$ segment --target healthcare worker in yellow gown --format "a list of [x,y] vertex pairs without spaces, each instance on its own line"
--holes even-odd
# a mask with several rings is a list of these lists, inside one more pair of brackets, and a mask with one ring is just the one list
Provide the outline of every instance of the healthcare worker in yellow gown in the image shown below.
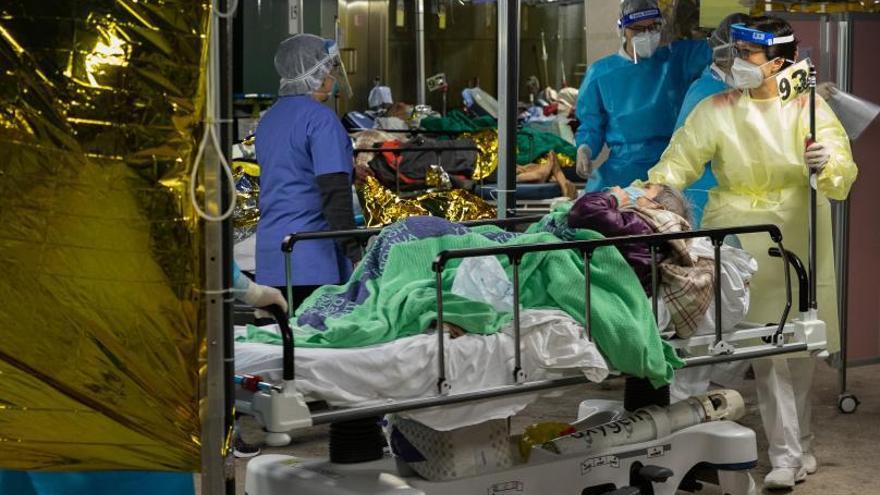
[[[828,351],[839,350],[839,332],[835,284],[830,206],[828,199],[845,200],[857,174],[848,138],[841,124],[822,98],[816,98],[816,142],[809,145],[809,100],[806,94],[784,104],[780,99],[775,75],[790,65],[797,57],[797,42],[787,22],[767,17],[753,20],[748,27],[739,24],[731,30],[733,49],[737,57],[731,69],[734,89],[702,100],[673,137],[658,163],[648,173],[649,181],[685,188],[701,177],[705,163],[710,162],[718,185],[710,191],[702,222],[704,228],[773,223],[782,229],[784,246],[806,261],[808,253],[808,170],[818,170],[817,282],[819,317],[827,323]],[[812,357],[781,358],[754,360],[760,412],[770,446],[769,455],[773,469],[765,479],[765,488],[790,487],[818,469],[811,445],[810,390],[815,362]],[[758,260],[759,270],[752,280],[749,321],[764,323],[778,321],[784,307],[785,293],[781,260],[768,256],[769,236],[754,234],[740,237],[744,248]]]

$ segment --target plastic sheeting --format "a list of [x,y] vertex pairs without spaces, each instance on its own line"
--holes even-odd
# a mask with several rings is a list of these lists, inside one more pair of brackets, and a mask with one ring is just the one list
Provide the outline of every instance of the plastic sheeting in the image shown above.
[[7,0],[0,7],[0,245],[5,265],[0,288],[0,468],[28,470],[100,470],[113,469],[198,470],[199,457],[200,356],[205,326],[199,303],[203,241],[187,196],[188,173],[204,109],[204,82],[209,4],[203,0],[131,0],[59,1]]

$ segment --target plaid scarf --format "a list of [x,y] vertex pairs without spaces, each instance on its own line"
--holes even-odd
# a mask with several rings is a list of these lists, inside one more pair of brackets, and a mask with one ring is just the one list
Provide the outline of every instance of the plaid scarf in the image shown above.
[[[690,239],[678,239],[668,242],[670,253],[658,266],[661,274],[662,284],[661,292],[670,314],[676,335],[682,338],[687,338],[694,334],[712,301],[715,280],[713,260],[694,256],[690,253]],[[630,208],[643,219],[658,233],[682,232],[691,230],[689,223],[677,214],[663,209],[653,209],[636,207]]]

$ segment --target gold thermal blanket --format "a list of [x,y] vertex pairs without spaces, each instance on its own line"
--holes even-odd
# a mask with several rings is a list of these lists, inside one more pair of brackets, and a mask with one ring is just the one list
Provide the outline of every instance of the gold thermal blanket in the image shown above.
[[199,458],[200,355],[204,337],[204,316],[200,311],[203,237],[187,196],[188,177],[204,115],[204,84],[210,3],[205,0],[104,0],[49,2],[30,0],[5,0],[0,7],[0,243],[4,264],[0,285],[0,469],[91,470],[112,469],[198,470]]

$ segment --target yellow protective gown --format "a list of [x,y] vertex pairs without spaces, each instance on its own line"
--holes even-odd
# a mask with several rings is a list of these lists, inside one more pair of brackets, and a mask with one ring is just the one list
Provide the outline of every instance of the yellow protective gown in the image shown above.
[[[809,133],[809,101],[806,95],[785,104],[778,98],[759,100],[751,98],[748,92],[730,91],[704,99],[694,110],[676,133],[658,163],[648,173],[649,181],[685,188],[702,176],[705,163],[710,162],[718,185],[710,191],[702,223],[703,228],[722,227],[769,223],[781,227],[785,248],[799,255],[806,265],[808,252],[808,171],[804,159],[805,141]],[[839,351],[839,333],[829,198],[839,200],[845,199],[857,174],[847,134],[831,109],[821,98],[816,98],[817,141],[829,147],[831,158],[818,177],[817,232],[817,283],[819,315],[827,324],[828,351]],[[767,235],[753,234],[740,237],[743,247],[757,259],[759,268],[751,283],[749,321],[763,323],[778,321],[784,307],[785,289],[781,259],[768,257],[767,251],[773,244]],[[797,314],[797,284],[792,276],[794,294],[792,315]]]

